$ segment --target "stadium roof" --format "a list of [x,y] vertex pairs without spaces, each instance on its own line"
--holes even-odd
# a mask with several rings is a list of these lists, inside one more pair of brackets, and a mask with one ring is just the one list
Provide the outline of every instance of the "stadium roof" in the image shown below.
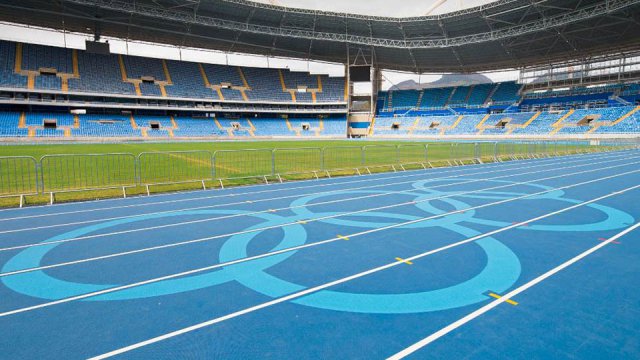
[[397,18],[293,8],[242,0],[4,0],[0,4],[0,20],[23,23],[81,32],[97,31],[106,36],[194,47],[276,56],[286,56],[344,63],[353,63],[356,59],[373,58],[379,68],[420,72],[467,72],[518,67],[640,49],[640,0],[497,0],[474,7],[435,15]]

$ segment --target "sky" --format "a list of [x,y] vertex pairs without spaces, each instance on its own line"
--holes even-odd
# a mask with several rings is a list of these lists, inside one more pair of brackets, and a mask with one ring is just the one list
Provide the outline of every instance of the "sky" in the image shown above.
[[379,16],[404,17],[408,17],[426,15],[435,15],[459,10],[477,6],[490,2],[492,0],[402,0],[398,1],[382,0],[255,0],[253,1],[289,7],[339,12],[345,12],[359,14]]
[[[315,74],[326,74],[330,76],[344,76],[344,66],[340,64],[284,58],[269,57],[190,48],[181,48],[159,44],[128,41],[118,39],[103,37],[103,40],[109,40],[112,53],[128,55],[228,65],[279,68],[308,72]],[[91,34],[83,34],[65,33],[44,28],[0,22],[0,39],[5,40],[84,50],[85,46],[85,40],[93,38]],[[412,79],[417,82],[425,83],[438,80],[442,74],[418,74],[389,71],[383,71],[383,90],[403,81]],[[514,80],[518,79],[518,71],[512,70],[487,73],[482,73],[495,82]],[[285,0],[294,3],[317,2],[314,0],[296,1]],[[333,0],[323,0],[327,2],[338,3]],[[362,2],[358,0],[348,0],[352,2]],[[379,0],[367,0],[372,3]]]

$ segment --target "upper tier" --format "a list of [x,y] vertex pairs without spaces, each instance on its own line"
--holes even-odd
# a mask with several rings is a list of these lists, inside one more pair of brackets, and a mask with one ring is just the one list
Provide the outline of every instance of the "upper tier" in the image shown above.
[[108,55],[91,54],[81,50],[0,41],[0,87],[53,91],[87,93],[175,98],[203,99],[223,101],[297,103],[345,103],[345,78],[311,74],[304,72],[292,72],[287,69],[275,69],[217,65],[112,54]]

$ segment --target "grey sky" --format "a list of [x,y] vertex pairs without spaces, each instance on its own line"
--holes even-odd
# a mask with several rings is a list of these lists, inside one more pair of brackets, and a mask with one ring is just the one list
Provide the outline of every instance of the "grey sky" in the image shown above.
[[385,0],[253,0],[255,1],[289,7],[352,13],[370,15],[383,16],[404,17],[426,15],[428,11],[432,15],[440,14],[480,5],[491,2],[491,0],[401,0],[397,1]]

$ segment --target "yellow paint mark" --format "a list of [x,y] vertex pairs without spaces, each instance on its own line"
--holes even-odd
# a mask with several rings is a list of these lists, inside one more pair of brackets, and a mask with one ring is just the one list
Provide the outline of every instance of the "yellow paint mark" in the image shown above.
[[135,120],[133,115],[131,113],[130,118],[130,123],[133,129],[138,129],[138,126]]
[[36,76],[34,72],[29,72],[28,77],[28,81],[27,83],[28,89],[34,89],[35,85],[35,76]]
[[286,125],[289,131],[294,131],[291,124],[288,119],[289,118],[285,118]]
[[640,106],[637,106],[629,112],[624,115],[615,121],[608,125],[609,126],[613,126],[621,122],[635,113],[640,110]]
[[349,240],[349,237],[343,236],[339,234],[336,236],[339,240],[340,239],[347,241]]
[[140,131],[141,129],[141,133],[143,137],[143,138],[147,138],[148,137],[147,128],[141,128]]
[[406,260],[399,257],[397,257],[394,259],[400,262],[402,262],[406,264],[410,265],[414,264],[410,261]]
[[63,129],[64,131],[64,137],[71,137],[71,128],[67,128],[69,127]]
[[412,134],[419,125],[421,119],[420,117],[416,117],[413,124],[410,128],[408,132],[408,134]]
[[162,62],[163,69],[165,77],[166,82],[170,85],[173,85],[170,73],[167,65],[166,60],[163,59]]
[[73,127],[75,128],[79,128],[80,126],[79,116],[78,115],[74,115],[73,117],[74,121],[74,123]]
[[159,88],[160,88],[161,96],[163,97],[167,97],[167,94],[166,89],[164,84],[158,84]]
[[564,120],[565,120],[572,115],[575,111],[575,109],[571,109],[561,117],[558,121],[553,124],[552,123],[552,127],[559,127]]
[[243,86],[247,89],[251,89],[245,76],[243,71],[241,67],[237,67],[238,72],[243,83]]
[[452,126],[451,126],[450,130],[452,130],[456,128],[462,120],[464,116],[462,115],[460,115],[456,120]]
[[318,92],[322,92],[323,90],[322,80],[320,75],[317,75],[317,88]]
[[[514,306],[518,305],[518,302],[514,301],[510,299],[505,300],[505,302]],[[494,298],[499,299],[503,297],[494,293],[489,293],[489,297],[490,296]]]
[[244,101],[249,101],[248,96],[247,97],[246,93],[244,89],[241,89],[240,92],[242,97]]
[[247,119],[248,124],[249,124],[252,131],[255,131],[256,129],[254,125],[253,124],[250,119]]
[[173,138],[174,136],[173,129],[166,129],[170,138]]
[[64,76],[62,77],[61,78],[61,90],[64,92],[68,92],[68,77]]
[[476,129],[480,129],[479,130],[483,129],[484,123],[489,119],[490,115],[491,114],[486,114],[482,119],[476,126]]
[[201,65],[203,64],[198,63],[198,65],[205,87],[209,88],[211,87],[210,83],[203,66]]
[[122,81],[126,82],[128,79],[123,57],[120,53],[118,56],[118,58],[120,69],[122,80]]
[[216,125],[219,128],[217,129],[224,130],[223,126],[220,124],[216,117],[214,117],[214,121]]
[[36,129],[33,127],[29,127],[28,130],[28,137],[35,137],[36,133]]
[[175,120],[174,116],[170,116],[170,119],[172,126],[173,129],[177,129],[178,127],[178,126]]
[[142,96],[142,95],[139,82],[134,82],[136,83],[133,83],[136,95],[138,96]]
[[285,83],[284,76],[282,70],[278,69],[279,79],[280,79],[281,87],[283,92],[286,92],[287,90]]
[[223,94],[221,90],[222,89],[218,87],[217,89],[216,87],[216,91],[219,97],[219,99],[224,101],[225,100]]
[[75,48],[72,52],[72,60],[73,76],[77,78],[81,77],[80,76],[79,72],[78,57],[78,53],[76,49]]
[[314,91],[311,93],[312,97],[312,102],[315,103],[316,103],[316,98],[317,100],[316,96],[316,92]]
[[18,129],[19,128],[26,128],[26,116],[25,112],[21,112],[19,119]]
[[369,125],[368,135],[373,135],[375,130],[375,126],[376,118],[377,117],[373,116],[371,118],[370,127]]
[[291,99],[292,97],[292,102],[295,102],[293,103],[297,102],[295,91],[290,91]]
[[15,54],[15,59],[14,72],[17,74],[21,73],[22,69],[21,64],[22,66],[22,47],[23,47],[22,43],[16,43]]

